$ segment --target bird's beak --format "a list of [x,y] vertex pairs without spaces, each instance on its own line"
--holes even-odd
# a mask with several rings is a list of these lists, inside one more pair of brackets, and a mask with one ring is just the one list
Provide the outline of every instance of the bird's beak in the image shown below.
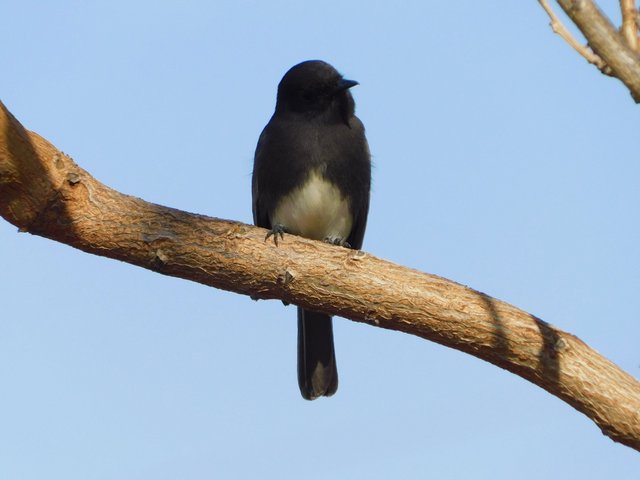
[[343,91],[353,87],[359,84],[359,82],[353,80],[343,79],[338,83],[337,90],[338,91]]

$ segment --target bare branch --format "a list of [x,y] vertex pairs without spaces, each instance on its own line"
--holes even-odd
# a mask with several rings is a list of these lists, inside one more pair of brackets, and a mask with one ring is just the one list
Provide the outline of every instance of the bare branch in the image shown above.
[[633,50],[637,52],[639,48],[638,35],[638,29],[636,21],[638,15],[638,11],[635,5],[635,0],[620,0],[621,11],[623,20],[621,30],[627,43]]
[[550,25],[554,33],[558,34],[562,38],[582,56],[590,63],[595,65],[604,73],[606,73],[606,63],[587,46],[582,44],[572,35],[553,10],[547,0],[538,0],[540,4],[546,12],[550,18]]
[[406,332],[468,353],[523,377],[563,400],[590,418],[614,440],[640,451],[640,383],[574,336],[506,303],[451,281],[396,265],[368,254],[288,235],[278,247],[264,240],[266,231],[244,224],[197,215],[153,204],[120,193],[100,183],[39,135],[26,131],[0,102],[0,215],[24,231],[62,242],[87,252],[124,261],[153,271],[260,298],[278,298],[294,304],[376,326]]
[[636,53],[625,41],[623,37],[605,15],[592,0],[557,0],[562,8],[584,35],[593,51],[601,58],[611,70],[611,74],[623,82],[629,90],[636,103],[640,103],[640,59]]

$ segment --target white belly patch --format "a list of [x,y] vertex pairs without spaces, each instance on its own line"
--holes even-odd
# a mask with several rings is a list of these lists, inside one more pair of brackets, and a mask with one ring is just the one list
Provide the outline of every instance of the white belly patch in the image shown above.
[[302,187],[296,189],[281,200],[276,208],[272,220],[272,225],[281,224],[291,233],[312,239],[322,240],[328,237],[339,237],[346,240],[352,229],[352,218],[348,202],[337,188],[317,172],[312,172]]

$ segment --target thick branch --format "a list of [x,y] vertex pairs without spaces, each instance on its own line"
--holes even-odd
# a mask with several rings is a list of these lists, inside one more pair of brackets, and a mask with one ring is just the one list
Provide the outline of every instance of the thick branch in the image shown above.
[[611,74],[621,80],[630,91],[636,103],[640,103],[640,59],[635,52],[625,41],[623,37],[605,15],[592,0],[558,0],[559,4],[584,35],[593,51],[611,68]]
[[40,136],[24,129],[0,102],[0,214],[22,230],[59,241],[88,252],[124,261],[161,273],[260,298],[274,298],[381,327],[410,333],[471,354],[523,377],[562,399],[589,417],[612,439],[640,450],[640,383],[578,339],[521,310],[479,292],[442,278],[402,267],[367,254],[287,235],[278,247],[264,240],[265,230],[234,222],[206,217],[156,205],[119,193],[100,183]]

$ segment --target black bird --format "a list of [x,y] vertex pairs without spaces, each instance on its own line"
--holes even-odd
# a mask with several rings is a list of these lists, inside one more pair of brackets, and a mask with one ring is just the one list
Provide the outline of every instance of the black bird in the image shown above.
[[[255,154],[252,187],[254,224],[271,230],[266,237],[274,236],[275,244],[286,232],[355,249],[361,249],[368,215],[371,174],[370,155],[363,124],[354,114],[355,104],[349,89],[359,82],[345,79],[329,63],[317,60],[303,62],[291,68],[279,82],[275,112],[260,136]],[[336,392],[338,384],[331,317],[323,313],[308,311],[298,307],[298,380],[301,393],[305,399],[312,400],[320,396],[330,396]]]

